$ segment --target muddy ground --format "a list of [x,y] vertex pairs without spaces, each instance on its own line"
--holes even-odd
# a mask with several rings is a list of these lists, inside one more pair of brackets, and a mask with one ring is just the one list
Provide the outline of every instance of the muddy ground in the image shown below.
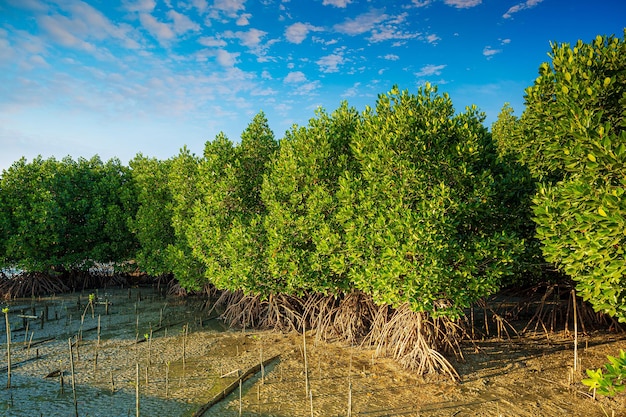
[[[139,411],[141,416],[190,416],[236,379],[236,375],[273,356],[279,358],[242,385],[241,400],[238,389],[207,411],[204,416],[236,416],[240,413],[245,416],[473,416],[626,416],[626,393],[613,399],[601,398],[593,400],[581,382],[586,368],[599,368],[606,360],[606,355],[615,355],[626,346],[626,335],[617,333],[592,333],[579,338],[579,368],[573,372],[573,336],[562,332],[501,339],[491,339],[464,344],[463,360],[451,359],[461,377],[458,382],[435,376],[419,377],[399,367],[393,360],[377,357],[372,350],[316,341],[315,335],[309,332],[306,337],[307,369],[305,373],[303,335],[226,329],[219,321],[208,316],[202,300],[165,299],[150,289],[97,290],[97,300],[111,302],[107,316],[104,304],[95,304],[93,315],[88,304],[89,293],[82,293],[79,307],[77,294],[31,300],[20,300],[11,302],[12,357],[11,388],[7,390],[6,341],[4,325],[0,325],[3,360],[0,364],[0,416],[75,416],[71,376],[69,345],[82,330],[82,341],[73,348],[77,407],[79,416],[136,416],[136,380],[139,373]],[[48,319],[41,329],[41,319],[22,319],[19,314],[39,316],[48,305]],[[101,323],[100,343],[97,334],[98,315]],[[310,392],[307,396],[307,373]]]

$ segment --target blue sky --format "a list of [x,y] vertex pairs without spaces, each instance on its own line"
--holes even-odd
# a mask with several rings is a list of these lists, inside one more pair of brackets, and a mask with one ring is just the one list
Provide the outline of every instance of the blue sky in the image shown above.
[[505,102],[510,102],[518,115],[523,111],[523,91],[534,81],[540,63],[548,60],[549,42],[591,41],[597,34],[615,34],[621,38],[626,24],[626,1],[622,0],[367,0],[0,0],[0,169],[5,169],[21,157],[90,157],[97,154],[104,160],[118,156],[125,164],[138,153],[163,159],[175,156],[184,144],[200,155],[206,142],[222,131],[235,142],[256,113],[264,111],[277,138],[294,124],[305,125],[319,105],[331,112],[345,99],[359,110],[375,103],[377,94],[388,91],[394,84],[414,92],[426,81],[438,85],[441,92],[449,93],[458,111],[474,103],[487,114],[486,125],[491,125]]

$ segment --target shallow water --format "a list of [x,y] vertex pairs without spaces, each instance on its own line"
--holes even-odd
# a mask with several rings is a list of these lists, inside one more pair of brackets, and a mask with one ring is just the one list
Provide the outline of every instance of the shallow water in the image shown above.
[[[0,416],[70,416],[75,414],[71,378],[71,369],[68,339],[75,343],[78,334],[82,334],[82,340],[73,349],[78,415],[83,416],[134,416],[136,412],[135,385],[135,371],[137,362],[141,367],[140,390],[140,413],[147,416],[173,416],[190,415],[199,403],[184,399],[168,398],[158,392],[158,386],[163,385],[159,373],[164,361],[177,362],[176,353],[167,359],[161,346],[168,340],[173,340],[181,334],[184,324],[192,332],[200,328],[200,320],[204,314],[198,302],[182,302],[178,299],[164,299],[149,288],[98,290],[96,300],[110,302],[108,313],[104,304],[94,304],[93,315],[88,293],[10,301],[11,353],[11,388],[7,389],[6,326],[2,319],[0,342],[4,359],[0,364]],[[225,329],[214,319],[209,327],[203,322],[203,331],[216,332]],[[63,371],[63,388],[60,377],[43,378],[53,371]],[[48,320],[41,325],[41,316],[47,308]],[[145,354],[148,343],[144,338],[151,335],[150,352]],[[151,375],[147,386],[145,379],[146,367]],[[22,318],[18,315],[34,315],[38,319]],[[143,363],[150,360],[149,368]]]

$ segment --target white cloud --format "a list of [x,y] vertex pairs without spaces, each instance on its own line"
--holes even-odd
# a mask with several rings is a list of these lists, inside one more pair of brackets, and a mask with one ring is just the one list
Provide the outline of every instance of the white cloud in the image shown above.
[[367,13],[362,14],[352,19],[346,19],[344,22],[334,25],[334,28],[337,32],[353,36],[359,35],[372,30],[378,24],[389,17],[385,14],[378,10],[373,10]]
[[123,3],[125,9],[131,12],[148,13],[153,11],[156,5],[155,0],[124,0]]
[[488,58],[488,59],[497,54],[502,52],[502,50],[493,48],[490,46],[486,46],[483,50],[483,55]]
[[167,24],[159,21],[154,17],[150,14],[146,13],[141,13],[139,18],[142,25],[147,31],[163,45],[167,44],[175,38],[175,34],[171,27]]
[[227,45],[226,41],[212,37],[202,37],[198,39],[198,43],[205,46],[210,47],[223,47]]
[[444,3],[450,6],[452,6],[458,8],[469,8],[477,6],[481,4],[483,0],[444,0]]
[[208,4],[206,0],[191,0],[191,4],[196,8],[199,14],[203,14],[207,11],[208,7]]
[[330,5],[341,8],[347,8],[345,7],[353,1],[350,0],[323,0],[323,5]]
[[295,72],[291,72],[284,78],[283,82],[286,83],[300,83],[305,82],[307,81],[306,77],[304,73],[300,71],[293,71]]
[[296,89],[291,92],[292,95],[311,95],[312,92],[320,87],[320,82],[318,81],[312,81],[314,82],[310,82],[299,85]]
[[8,3],[13,6],[35,12],[47,13],[49,6],[46,4],[38,0],[8,0]]
[[307,23],[297,22],[287,27],[285,31],[285,36],[289,42],[296,44],[302,43],[307,36],[310,31],[320,31],[323,29]]
[[257,88],[253,90],[250,93],[251,96],[272,96],[274,97],[278,95],[278,91],[275,90],[271,88]]
[[244,13],[240,15],[236,22],[237,25],[240,26],[246,26],[249,24],[249,20],[252,16],[253,15],[248,13]]
[[338,72],[339,68],[337,68],[345,62],[343,55],[338,53],[334,53],[323,57],[316,61],[322,72],[327,73],[331,73]]
[[520,3],[509,8],[507,12],[502,16],[503,18],[507,19],[511,18],[513,14],[518,12],[522,10],[529,9],[534,7],[541,3],[544,0],[527,0],[527,1]]
[[414,7],[423,7],[427,6],[432,3],[432,0],[412,0]]
[[263,72],[262,70],[261,77],[263,79],[270,80],[274,79],[273,78],[270,73],[266,70],[264,70]]
[[505,39],[498,39],[500,40],[502,45],[506,45],[510,43],[511,41],[512,40],[507,38]]
[[357,82],[353,84],[353,86],[344,91],[344,93],[340,96],[345,97],[353,97],[357,95],[358,93],[358,89],[361,84],[360,82]]
[[223,36],[227,38],[234,38],[239,40],[241,45],[253,49],[261,43],[262,38],[268,33],[254,28],[247,31],[236,31],[238,32],[228,31],[224,32]]
[[421,70],[414,74],[417,77],[422,77],[434,75],[440,75],[442,70],[447,66],[445,65],[437,65],[429,64],[419,69]]
[[394,61],[398,60],[401,58],[397,55],[393,54],[388,54],[382,57],[382,58],[387,60]]
[[231,53],[223,49],[218,49],[216,52],[216,59],[219,64],[223,67],[233,67],[237,62],[237,57],[241,54],[237,53]]
[[184,33],[188,31],[199,31],[200,27],[197,23],[193,22],[188,16],[181,14],[173,10],[169,10],[167,14],[169,18],[173,21],[173,29],[176,33],[180,34]]
[[69,30],[73,27],[72,21],[64,16],[54,15],[56,16],[41,16],[38,20],[39,26],[45,30],[52,38],[53,40],[66,47],[92,52],[96,49],[94,45],[81,39]]
[[237,12],[245,10],[244,4],[246,0],[215,0],[213,7],[214,11],[218,11],[225,14],[226,16],[234,18],[237,17]]
[[437,35],[435,34],[431,34],[426,37],[426,41],[431,44],[436,44],[437,42],[438,41],[442,39]]
[[113,23],[99,11],[88,4],[81,2],[68,3],[63,15],[57,14],[42,15],[37,18],[40,26],[53,40],[64,46],[87,51],[94,53],[98,52],[101,58],[109,53],[103,48],[97,49],[89,40],[96,40],[100,41],[110,38],[117,40],[126,48],[135,49],[141,47],[137,41],[139,37],[129,25],[123,23],[118,25]]

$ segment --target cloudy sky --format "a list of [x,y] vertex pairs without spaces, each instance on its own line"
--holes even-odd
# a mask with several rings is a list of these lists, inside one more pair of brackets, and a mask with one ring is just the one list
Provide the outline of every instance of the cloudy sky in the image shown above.
[[332,112],[344,99],[360,110],[375,103],[377,94],[388,91],[394,84],[413,91],[427,81],[438,85],[441,92],[449,92],[457,111],[473,103],[486,113],[489,127],[505,102],[510,102],[518,115],[523,111],[523,90],[534,81],[540,63],[548,60],[549,42],[591,41],[597,34],[615,34],[621,38],[626,24],[626,0],[275,0],[0,0],[0,169],[5,169],[21,157],[90,157],[97,154],[104,160],[118,156],[125,164],[138,153],[163,159],[175,156],[184,144],[199,155],[205,143],[222,131],[235,142],[256,113],[264,111],[278,139],[294,124],[305,125],[319,105]]

